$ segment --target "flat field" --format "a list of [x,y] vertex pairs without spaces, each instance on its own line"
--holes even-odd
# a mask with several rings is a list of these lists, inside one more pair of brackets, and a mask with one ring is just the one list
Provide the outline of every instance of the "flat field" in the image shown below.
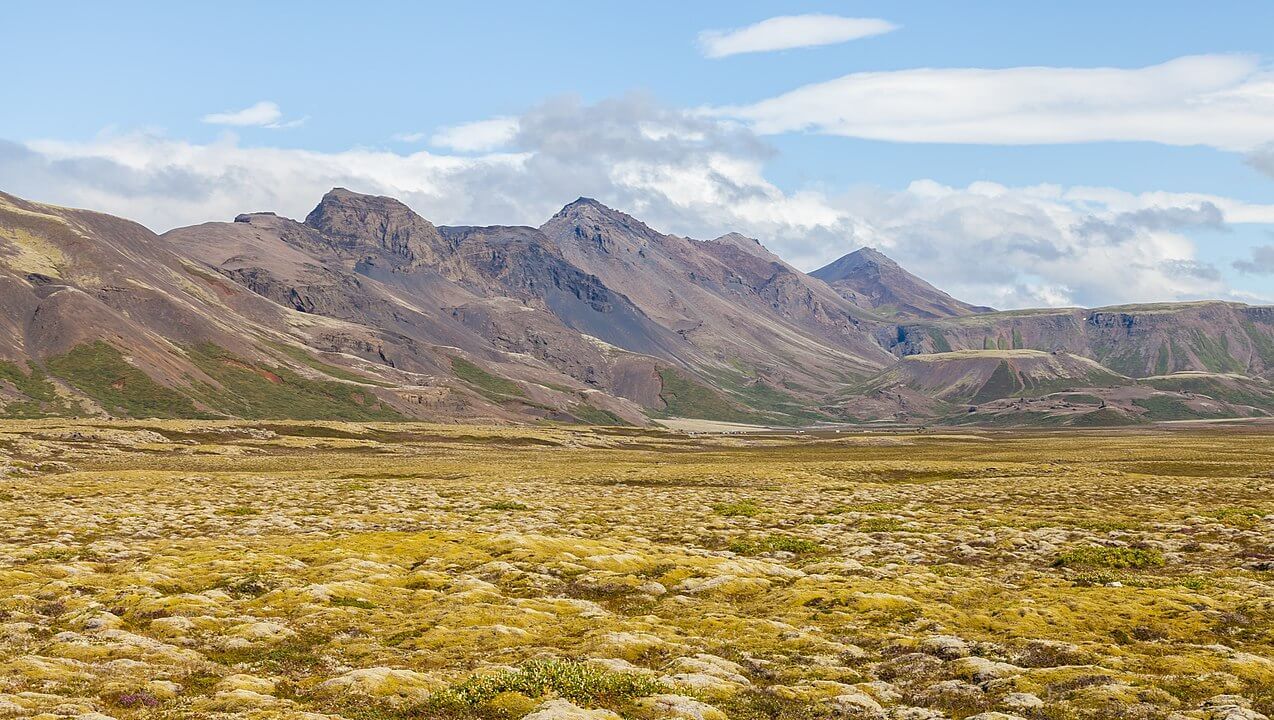
[[1274,427],[1081,433],[843,434],[691,436],[637,429],[493,428],[385,424],[149,422],[83,424],[37,421],[0,423],[0,717],[446,719],[765,718],[1253,718],[1274,712]]

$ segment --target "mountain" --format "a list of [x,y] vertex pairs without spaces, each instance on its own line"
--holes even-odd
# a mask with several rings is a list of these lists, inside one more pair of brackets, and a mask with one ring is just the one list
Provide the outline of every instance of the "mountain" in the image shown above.
[[943,318],[990,312],[992,308],[972,305],[958,300],[905,270],[890,258],[873,248],[864,247],[840,258],[809,274],[823,281],[852,303],[880,314],[898,318]]
[[672,416],[779,425],[837,422],[1063,425],[1125,424],[1180,419],[1274,415],[1274,308],[1224,303],[1187,303],[1110,308],[995,312],[953,299],[874,250],[862,249],[814,273],[801,273],[754,239],[733,232],[706,241],[666,234],[587,197],[569,203],[541,226],[437,226],[396,200],[336,188],[325,195],[303,221],[258,212],[156,234],[125,219],[0,196],[0,416],[94,416],[527,422],[545,421],[646,425]]
[[776,386],[807,385],[821,390],[843,382],[847,376],[872,373],[893,360],[865,331],[879,326],[881,319],[843,299],[826,284],[787,265],[753,241],[730,235],[715,241],[701,241],[659,233],[638,220],[584,197],[564,207],[540,228],[569,261],[631,299],[652,318],[706,352],[728,372],[731,367],[747,376],[764,377]]

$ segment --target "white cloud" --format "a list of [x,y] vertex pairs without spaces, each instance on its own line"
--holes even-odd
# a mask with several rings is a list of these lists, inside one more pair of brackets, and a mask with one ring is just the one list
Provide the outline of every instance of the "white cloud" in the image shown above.
[[429,134],[422,132],[411,132],[407,133],[398,133],[392,136],[392,139],[399,142],[412,143],[417,143],[427,138]]
[[1228,150],[1250,150],[1274,139],[1274,72],[1262,67],[1258,58],[1250,55],[1203,55],[1178,58],[1158,65],[1134,69],[1046,67],[927,69],[856,73],[810,85],[749,105],[715,109],[716,114],[746,120],[761,134],[806,131],[888,141],[990,144],[1047,144],[1104,141],[1146,141],[1174,145],[1207,145]]
[[887,33],[897,29],[896,25],[881,19],[844,17],[820,14],[773,17],[746,27],[728,30],[708,30],[700,33],[698,39],[702,53],[708,58],[720,58],[738,54],[770,51],[835,44]]
[[639,95],[588,105],[568,98],[551,101],[518,118],[517,152],[451,155],[422,151],[408,154],[358,149],[336,152],[241,146],[230,137],[207,145],[143,134],[107,135],[82,143],[51,141],[0,144],[0,188],[32,199],[96,209],[135,219],[160,230],[264,209],[302,218],[332,186],[397,197],[439,224],[539,224],[576,196],[591,195],[664,231],[706,239],[734,230],[757,238],[798,267],[810,270],[863,245],[877,246],[926,279],[965,300],[1007,308],[1044,305],[1091,305],[1215,297],[1248,300],[1228,288],[1223,270],[1203,263],[1190,233],[1234,223],[1274,222],[1274,208],[1207,194],[1125,192],[1107,187],[1009,186],[983,182],[957,188],[922,179],[899,191],[866,187],[835,195],[818,190],[784,191],[766,178],[765,165],[772,151],[743,127],[661,106]]
[[246,127],[253,126],[274,129],[286,129],[301,126],[308,118],[300,118],[286,121],[282,121],[282,111],[276,103],[268,101],[262,101],[241,110],[214,113],[203,116],[202,123]]
[[441,129],[430,138],[430,145],[460,152],[482,152],[498,149],[507,145],[516,137],[519,127],[517,118],[507,117],[497,117],[489,119],[461,124]]

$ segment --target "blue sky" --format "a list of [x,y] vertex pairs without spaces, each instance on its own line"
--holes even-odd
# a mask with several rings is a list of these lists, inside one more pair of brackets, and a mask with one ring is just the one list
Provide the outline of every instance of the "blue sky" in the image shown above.
[[[1225,297],[1251,301],[1274,299],[1274,271],[1257,262],[1274,240],[1273,94],[1274,3],[1262,2],[1127,2],[493,3],[25,3],[6,6],[5,80],[0,90],[0,189],[44,200],[92,207],[137,218],[157,230],[259,208],[301,215],[327,180],[400,197],[437,222],[538,222],[578,194],[598,197],[664,230],[706,237],[736,229],[755,236],[805,270],[864,244],[878,245],[929,279],[974,301],[1009,306]],[[884,22],[893,30],[841,42],[711,57],[702,32],[726,34],[772,19],[824,16],[761,36],[794,45],[843,19]],[[494,118],[510,124],[504,143],[445,145],[443,129]],[[938,95],[899,115],[888,98],[934,89]],[[1048,69],[1122,68],[1128,76],[1056,75]],[[940,108],[964,105],[959,121],[987,129],[952,131]],[[257,105],[256,121],[210,122]],[[1074,89],[1050,97],[1051,87],[1074,81]],[[1174,87],[1198,82],[1198,92],[1175,94]],[[1206,58],[1176,70],[1174,60]],[[1044,69],[1008,78],[1012,68]],[[918,77],[919,68],[953,71]],[[1198,109],[1224,102],[1212,115]]]

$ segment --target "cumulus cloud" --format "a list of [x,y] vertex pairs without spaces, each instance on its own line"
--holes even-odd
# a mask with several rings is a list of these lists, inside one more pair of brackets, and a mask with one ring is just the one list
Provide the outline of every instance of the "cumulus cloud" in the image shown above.
[[1252,247],[1250,259],[1237,261],[1233,263],[1234,268],[1241,272],[1248,274],[1267,275],[1274,275],[1274,244]]
[[430,143],[436,147],[462,152],[481,152],[494,150],[507,146],[516,135],[519,127],[517,118],[505,117],[499,117],[461,124],[441,129],[430,138]]
[[722,58],[732,55],[836,44],[887,33],[897,29],[897,25],[881,19],[845,17],[821,14],[798,15],[773,17],[745,27],[727,30],[707,30],[700,33],[698,39],[702,53],[708,58]]
[[202,122],[210,124],[244,127],[260,127],[274,129],[284,129],[299,126],[305,122],[307,118],[300,118],[286,121],[282,120],[283,115],[281,109],[276,103],[268,101],[261,101],[249,107],[239,110],[214,113],[203,116]]
[[1050,144],[1101,141],[1146,141],[1174,145],[1207,145],[1227,150],[1248,151],[1274,139],[1274,74],[1252,55],[1203,55],[1178,58],[1158,65],[1134,69],[1045,67],[924,69],[854,73],[830,81],[811,84],[753,104],[715,109],[716,114],[746,120],[761,134],[806,131],[888,141],[988,144]]
[[396,197],[439,224],[539,224],[566,203],[584,194],[643,219],[659,230],[705,239],[735,230],[757,238],[798,267],[809,271],[863,245],[877,246],[926,279],[964,299],[1000,307],[1110,303],[1234,296],[1218,270],[1200,260],[1189,232],[1240,222],[1274,222],[1274,208],[1210,195],[1181,193],[1129,193],[1108,188],[1051,186],[1009,187],[984,182],[957,188],[922,179],[899,191],[865,187],[838,194],[815,190],[785,191],[768,180],[764,168],[774,151],[744,125],[666,107],[643,95],[630,95],[593,104],[560,97],[522,114],[506,151],[453,155],[422,151],[407,154],[367,149],[326,152],[240,145],[231,137],[206,145],[147,134],[105,135],[86,142],[39,141],[0,144],[0,188],[34,199],[96,209],[132,218],[160,230],[264,209],[302,218],[331,186]]

